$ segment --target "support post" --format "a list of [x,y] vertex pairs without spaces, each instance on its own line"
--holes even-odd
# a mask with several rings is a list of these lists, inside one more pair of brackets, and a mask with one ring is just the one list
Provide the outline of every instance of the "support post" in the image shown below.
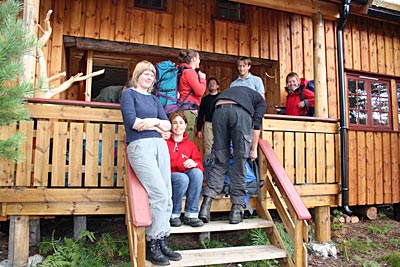
[[87,217],[85,216],[74,216],[73,218],[74,236],[74,240],[77,240],[81,231],[86,231],[87,229]]
[[40,241],[40,234],[41,236],[40,227],[40,219],[33,219],[29,221],[29,232],[30,230],[29,239],[29,244],[32,246],[36,246]]
[[10,216],[9,242],[8,249],[8,266],[28,266],[29,250],[29,216],[18,216],[12,215],[14,216]]
[[314,70],[315,96],[314,94],[315,102],[315,116],[322,118],[328,118],[328,111],[327,88],[326,60],[325,41],[325,37],[324,22],[323,17],[321,13],[317,13],[312,15],[313,25],[313,50],[314,56],[313,60]]
[[321,242],[327,242],[331,240],[331,230],[330,211],[330,207],[328,206],[322,206],[320,207],[315,207],[315,237],[316,241]]

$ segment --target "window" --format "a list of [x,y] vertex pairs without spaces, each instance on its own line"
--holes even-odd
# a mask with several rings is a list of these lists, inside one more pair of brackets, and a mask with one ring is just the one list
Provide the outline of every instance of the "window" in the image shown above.
[[391,125],[390,106],[390,82],[384,79],[373,77],[359,76],[347,75],[349,113],[349,122],[351,126],[374,129],[390,129]]
[[166,5],[167,0],[135,0],[134,3],[135,3],[135,7],[150,9],[161,11],[166,11],[167,7],[167,3]]
[[232,2],[228,0],[218,0],[218,18],[220,19],[224,19],[236,21],[244,22],[244,8],[243,4]]

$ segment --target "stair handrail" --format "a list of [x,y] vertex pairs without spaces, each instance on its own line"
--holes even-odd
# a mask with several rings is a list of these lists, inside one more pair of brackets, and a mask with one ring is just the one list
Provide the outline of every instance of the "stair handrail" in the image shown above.
[[278,188],[284,192],[283,197],[287,198],[288,204],[290,203],[296,215],[298,220],[307,220],[311,219],[311,215],[309,211],[298,193],[285,170],[272,147],[268,142],[259,137],[259,146],[262,152],[266,158],[269,165],[269,169],[274,179],[274,181]]

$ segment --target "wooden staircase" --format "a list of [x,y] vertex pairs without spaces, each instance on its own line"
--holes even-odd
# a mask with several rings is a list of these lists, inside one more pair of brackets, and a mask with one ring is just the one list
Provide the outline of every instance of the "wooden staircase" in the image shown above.
[[[202,266],[216,264],[233,263],[262,260],[275,259],[286,259],[287,255],[286,251],[271,245],[261,245],[257,246],[240,246],[223,248],[197,249],[177,251],[182,254],[182,260],[177,262],[170,261],[171,265],[169,266]],[[212,221],[206,224],[202,227],[195,228],[190,226],[184,225],[180,227],[175,227],[171,228],[171,234],[184,234],[191,233],[214,232],[233,231],[260,228],[265,228],[267,231],[274,227],[274,223],[270,221],[258,218],[246,219],[239,224],[231,224],[227,221]],[[145,266],[156,266],[147,261]]]
[[[238,224],[231,224],[227,221],[212,221],[202,227],[195,228],[185,225],[171,228],[171,234],[175,235],[211,232],[233,231],[260,228],[265,230],[272,245],[252,246],[241,246],[221,248],[181,250],[182,260],[175,262],[170,260],[171,266],[202,266],[274,259],[278,260],[281,266],[307,266],[307,252],[303,243],[308,241],[308,226],[306,222],[311,216],[294,187],[269,143],[259,139],[260,154],[260,178],[266,181],[261,189],[260,197],[253,200],[259,218],[246,219]],[[148,206],[147,194],[136,177],[128,161],[127,179],[125,180],[126,218],[132,266],[155,266],[145,260],[145,227],[151,224],[151,218]],[[290,256],[267,208],[267,194],[273,199],[275,207],[286,230],[291,238],[294,248],[293,258]],[[230,211],[230,198],[217,198],[212,203],[211,212],[218,211]]]

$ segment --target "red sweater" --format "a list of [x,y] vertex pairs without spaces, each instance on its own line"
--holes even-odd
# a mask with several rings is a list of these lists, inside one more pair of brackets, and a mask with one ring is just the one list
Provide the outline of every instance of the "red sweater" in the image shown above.
[[303,92],[305,103],[306,101],[306,106],[303,108],[298,108],[297,105],[301,102],[300,93],[300,87],[293,92],[291,93],[288,92],[288,94],[286,102],[286,115],[299,116],[306,115],[307,113],[307,108],[310,107],[314,107],[314,93],[310,90],[308,89],[304,89],[304,94]]
[[182,142],[177,143],[175,142],[172,135],[167,141],[170,156],[171,168],[171,172],[184,172],[188,170],[188,169],[184,167],[184,163],[187,159],[191,159],[197,163],[197,168],[204,172],[204,169],[201,155],[196,145],[192,141],[188,139],[187,133],[185,131]]
[[204,94],[206,90],[206,81],[205,79],[201,79],[199,80],[197,72],[193,69],[192,69],[190,65],[186,63],[181,63],[180,66],[185,66],[189,69],[185,69],[183,72],[179,82],[179,93],[180,95],[179,100],[183,101],[183,100],[190,91],[193,90],[193,91],[189,97],[184,101],[188,102],[191,102],[196,103],[199,107],[201,99]]

